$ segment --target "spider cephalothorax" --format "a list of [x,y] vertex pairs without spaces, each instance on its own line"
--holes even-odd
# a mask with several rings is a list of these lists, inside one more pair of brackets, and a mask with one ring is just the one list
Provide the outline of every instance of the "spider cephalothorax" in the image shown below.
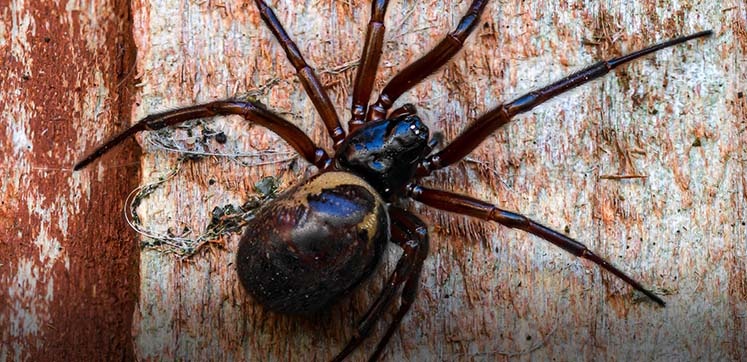
[[525,112],[560,94],[604,75],[616,67],[657,50],[711,34],[706,31],[674,39],[616,58],[599,62],[545,87],[498,106],[475,120],[461,134],[434,153],[434,142],[429,140],[429,130],[416,114],[413,106],[405,105],[395,111],[389,111],[399,96],[437,70],[461,49],[464,41],[475,28],[488,0],[474,0],[456,28],[432,50],[397,74],[383,89],[375,103],[368,105],[383,44],[386,0],[373,0],[369,25],[354,88],[348,132],[344,130],[322,85],[272,11],[262,0],[255,0],[262,18],[280,43],[317,110],[334,144],[335,153],[331,157],[296,126],[254,101],[218,101],[150,115],[98,147],[74,167],[80,169],[131,135],[142,130],[157,129],[192,119],[221,115],[236,115],[271,130],[287,142],[306,160],[321,170],[318,174],[288,189],[275,200],[263,206],[245,229],[237,255],[238,278],[260,304],[276,311],[295,314],[311,314],[328,308],[372,273],[388,242],[396,243],[404,251],[383,290],[359,323],[352,339],[333,360],[344,360],[371,332],[373,326],[396,300],[400,289],[399,308],[370,358],[377,359],[415,299],[423,262],[429,252],[427,226],[415,215],[392,204],[397,199],[408,198],[436,208],[495,222],[533,234],[575,255],[592,261],[663,306],[664,302],[656,295],[577,241],[519,214],[501,209],[490,203],[454,193],[423,187],[419,180],[464,158],[494,132],[518,114]]
[[424,152],[428,149],[429,130],[416,114],[404,114],[399,117],[368,123],[349,136],[342,144],[335,158],[335,167],[360,175],[375,187],[382,196],[388,197],[395,193],[400,191],[413,176],[417,165],[425,156]]

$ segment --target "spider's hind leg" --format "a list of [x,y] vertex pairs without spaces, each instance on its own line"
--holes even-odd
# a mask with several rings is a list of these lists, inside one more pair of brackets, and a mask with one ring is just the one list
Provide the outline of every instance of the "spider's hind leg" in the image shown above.
[[403,253],[394,271],[388,279],[382,291],[358,324],[353,337],[333,361],[341,361],[359,346],[370,334],[375,324],[393,302],[397,292],[401,286],[400,305],[396,314],[370,357],[368,361],[377,361],[395,331],[415,300],[423,264],[428,252],[428,235],[426,226],[419,218],[404,210],[394,207],[390,207],[389,212],[391,220],[391,241],[403,248]]
[[407,188],[410,197],[426,205],[439,209],[460,214],[479,218],[484,220],[497,222],[508,227],[522,230],[539,237],[557,246],[574,255],[591,261],[611,273],[661,306],[665,306],[665,302],[659,297],[605,259],[595,254],[583,244],[558,232],[536,222],[523,215],[503,210],[489,203],[466,196],[440,190],[431,189],[411,183]]

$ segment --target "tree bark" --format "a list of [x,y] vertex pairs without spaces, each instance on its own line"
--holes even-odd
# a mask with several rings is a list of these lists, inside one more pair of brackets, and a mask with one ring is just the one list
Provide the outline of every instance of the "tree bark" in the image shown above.
[[134,59],[129,3],[123,1],[55,2],[0,0],[0,160],[2,175],[0,182],[0,328],[0,361],[46,361],[133,360],[134,354],[131,333],[132,318],[138,290],[137,283],[138,255],[135,237],[122,218],[121,201],[138,182],[138,164],[133,142],[116,156],[84,173],[72,172],[72,164],[83,151],[102,137],[127,124],[130,117],[132,75]]

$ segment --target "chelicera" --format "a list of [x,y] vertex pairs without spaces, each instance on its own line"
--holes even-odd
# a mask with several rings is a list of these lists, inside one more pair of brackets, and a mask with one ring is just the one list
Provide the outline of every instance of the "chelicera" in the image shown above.
[[461,49],[466,38],[473,32],[488,1],[474,0],[456,27],[435,48],[401,71],[384,87],[375,103],[369,104],[385,35],[384,20],[388,0],[374,0],[355,82],[350,119],[344,129],[329,98],[315,73],[265,1],[255,0],[256,5],[264,21],[281,45],[325,125],[334,145],[332,155],[317,145],[298,127],[252,100],[217,101],[150,115],[98,147],[75,166],[76,170],[82,168],[130,136],[143,130],[155,130],[189,120],[220,115],[238,115],[275,133],[288,143],[307,161],[318,168],[318,174],[292,187],[257,211],[255,218],[249,222],[239,244],[237,263],[239,279],[249,293],[263,306],[282,313],[310,315],[329,308],[371,274],[389,242],[397,244],[404,252],[381,292],[357,325],[352,338],[334,360],[342,360],[360,345],[389,306],[399,300],[399,306],[370,359],[377,360],[415,299],[423,263],[428,254],[428,227],[421,219],[399,206],[402,200],[409,198],[438,209],[495,222],[533,234],[575,255],[594,262],[662,306],[663,300],[581,243],[524,216],[468,196],[421,186],[420,180],[463,159],[495,131],[513,118],[560,94],[604,75],[616,67],[658,50],[711,34],[706,31],[674,39],[619,57],[597,63],[554,83],[499,106],[481,116],[438,151],[427,126],[418,116],[414,105],[404,105],[392,111],[392,106],[401,95],[445,64]]

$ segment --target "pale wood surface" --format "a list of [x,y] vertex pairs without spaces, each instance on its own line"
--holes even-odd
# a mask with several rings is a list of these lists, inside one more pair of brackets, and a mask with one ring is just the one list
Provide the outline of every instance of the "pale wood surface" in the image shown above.
[[[447,141],[483,111],[597,61],[683,34],[713,28],[716,36],[658,53],[538,108],[493,135],[470,159],[436,175],[426,184],[474,195],[524,213],[573,236],[656,290],[669,304],[664,310],[642,299],[620,281],[538,239],[522,233],[414,205],[412,209],[431,225],[431,255],[426,262],[418,300],[386,351],[385,360],[647,360],[746,359],[747,303],[745,220],[745,83],[747,79],[747,7],[741,1],[511,1],[492,1],[476,31],[454,61],[401,99],[415,104],[431,129],[443,131]],[[136,353],[140,359],[235,360],[327,360],[340,350],[383,279],[382,273],[316,322],[305,322],[262,311],[239,286],[233,262],[239,235],[234,235],[186,260],[151,248],[141,252],[140,293],[133,330]],[[330,146],[324,129],[276,42],[260,20],[252,2],[178,1],[133,1],[139,91],[133,117],[258,90],[260,100],[306,130],[315,141]],[[284,188],[311,171],[303,162],[244,167],[223,158],[186,162],[177,177],[151,195],[138,210],[144,225],[157,230],[205,227],[215,206],[243,202],[262,175],[281,175]],[[312,66],[318,70],[342,119],[347,121],[352,81],[370,6],[368,2],[319,0],[311,2],[274,1],[270,3]],[[385,47],[377,89],[397,71],[430,48],[457,23],[467,5],[465,1],[391,1]],[[285,149],[274,136],[236,120],[216,120],[210,126],[229,135],[224,150]],[[145,147],[141,183],[152,182],[176,166],[176,155]],[[362,360],[375,344],[372,338],[353,357]],[[608,177],[644,175],[630,180]]]

